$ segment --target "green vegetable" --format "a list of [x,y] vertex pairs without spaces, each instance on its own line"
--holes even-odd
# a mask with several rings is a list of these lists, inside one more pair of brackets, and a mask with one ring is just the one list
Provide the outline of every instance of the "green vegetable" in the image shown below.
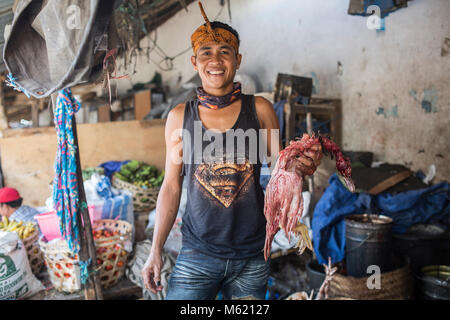
[[119,171],[121,175],[127,177],[127,178],[131,178],[132,176],[132,172],[126,168],[121,168],[121,170]]
[[82,171],[82,176],[84,181],[90,179],[94,173],[98,173],[100,175],[104,175],[104,170],[102,167],[94,168],[93,168],[90,167],[83,170]]
[[115,174],[114,172],[115,177],[119,179],[120,180],[127,182],[129,182],[128,178],[127,178],[119,173],[120,172],[116,172]]
[[139,161],[135,160],[132,160],[126,164],[125,167],[129,169],[131,171],[136,171],[139,167],[140,164]]
[[154,166],[136,160],[132,160],[121,167],[119,173],[124,179],[120,178],[120,179],[131,183],[142,188],[146,188],[157,187],[161,186],[162,182],[163,182],[165,173],[164,170],[160,171]]

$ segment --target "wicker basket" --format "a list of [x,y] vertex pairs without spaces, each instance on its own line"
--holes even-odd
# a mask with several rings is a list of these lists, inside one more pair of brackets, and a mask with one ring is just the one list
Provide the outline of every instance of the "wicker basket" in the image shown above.
[[133,204],[134,210],[139,211],[146,211],[153,210],[156,206],[157,199],[160,188],[161,187],[157,187],[145,189],[124,181],[117,178],[113,174],[112,182],[112,186],[118,189],[122,189],[127,190],[131,192],[133,196]]
[[47,242],[41,237],[39,240],[39,244],[44,255],[45,260],[50,280],[56,290],[71,293],[75,292],[81,289],[81,282],[78,255],[71,255],[66,241],[60,239]]
[[44,263],[44,259],[38,243],[39,236],[39,232],[37,227],[32,234],[26,238],[21,240],[26,250],[30,266],[33,274],[37,275],[41,269]]
[[93,230],[104,228],[113,231],[118,231],[119,235],[105,238],[100,238],[95,240],[97,261],[97,268],[99,268],[99,274],[102,287],[106,289],[118,283],[124,274],[128,259],[129,254],[125,248],[127,240],[131,243],[132,225],[125,221],[105,219],[103,220],[94,221]]
[[333,297],[348,298],[360,300],[408,300],[413,298],[413,279],[409,264],[408,262],[402,267],[392,271],[381,274],[381,289],[369,289],[367,285],[367,281],[369,277],[356,278],[346,276],[336,273],[330,283],[330,296]]
[[[104,228],[113,231],[118,231],[119,235],[112,237],[96,239],[95,244],[97,252],[97,265],[95,269],[98,271],[102,287],[106,289],[114,285],[121,279],[124,274],[129,254],[125,249],[126,242],[131,240],[132,225],[125,221],[104,219],[93,222],[93,229]],[[39,243],[44,254],[46,264],[51,282],[56,290],[71,293],[80,290],[81,286],[79,260],[77,255],[71,255],[66,240],[55,240],[49,243],[45,242],[41,237]]]

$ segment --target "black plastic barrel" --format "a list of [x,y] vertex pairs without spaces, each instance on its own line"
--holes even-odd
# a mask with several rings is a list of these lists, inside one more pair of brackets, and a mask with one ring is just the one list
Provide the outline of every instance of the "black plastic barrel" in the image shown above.
[[417,276],[421,295],[420,298],[426,300],[450,300],[450,266],[440,265],[432,265],[430,266],[426,266],[422,268],[419,276]]
[[446,230],[448,231],[443,235],[441,243],[441,248],[440,252],[441,260],[440,264],[446,265],[450,265],[450,230]]
[[369,214],[348,215],[345,219],[346,263],[347,275],[354,277],[368,277],[367,269],[370,265],[377,265],[382,273],[390,271],[395,268],[392,251],[392,219],[386,216]]
[[311,290],[313,289],[315,293],[317,293],[322,284],[325,279],[325,273],[324,268],[323,266],[319,264],[317,260],[311,260],[306,264],[306,268],[309,280],[309,285]]
[[428,265],[446,264],[446,262],[441,260],[446,256],[441,254],[444,250],[442,245],[444,241],[443,236],[446,231],[434,225],[416,225],[416,228],[402,234],[393,233],[393,245],[396,252],[407,255],[411,260],[411,268],[414,273],[418,274],[421,268]]

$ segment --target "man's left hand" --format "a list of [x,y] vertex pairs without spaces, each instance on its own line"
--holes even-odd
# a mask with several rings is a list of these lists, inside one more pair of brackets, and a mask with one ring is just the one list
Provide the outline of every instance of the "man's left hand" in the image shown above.
[[298,163],[295,169],[298,174],[305,176],[312,175],[316,170],[319,165],[320,165],[323,154],[322,153],[322,148],[321,144],[315,144],[307,151],[301,156],[297,159]]

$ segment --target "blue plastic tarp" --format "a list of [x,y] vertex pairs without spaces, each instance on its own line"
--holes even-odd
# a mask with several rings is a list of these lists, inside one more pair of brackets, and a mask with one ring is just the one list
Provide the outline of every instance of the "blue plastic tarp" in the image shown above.
[[427,223],[447,219],[450,215],[450,196],[449,185],[446,181],[427,188],[409,191],[394,195],[385,193],[374,196],[364,193],[351,193],[340,181],[337,174],[333,174],[329,180],[329,185],[314,209],[312,225],[314,250],[319,263],[326,263],[329,256],[334,264],[343,260],[345,255],[345,224],[344,217],[351,214],[359,214],[368,213],[381,214],[391,217],[393,221],[392,231],[396,233],[405,233],[411,225],[421,223]]
[[130,160],[125,160],[127,161],[111,161],[105,162],[99,165],[100,168],[101,166],[104,170],[105,176],[106,176],[110,179],[112,179],[112,176],[114,172],[120,171],[121,166],[124,164],[128,163]]

